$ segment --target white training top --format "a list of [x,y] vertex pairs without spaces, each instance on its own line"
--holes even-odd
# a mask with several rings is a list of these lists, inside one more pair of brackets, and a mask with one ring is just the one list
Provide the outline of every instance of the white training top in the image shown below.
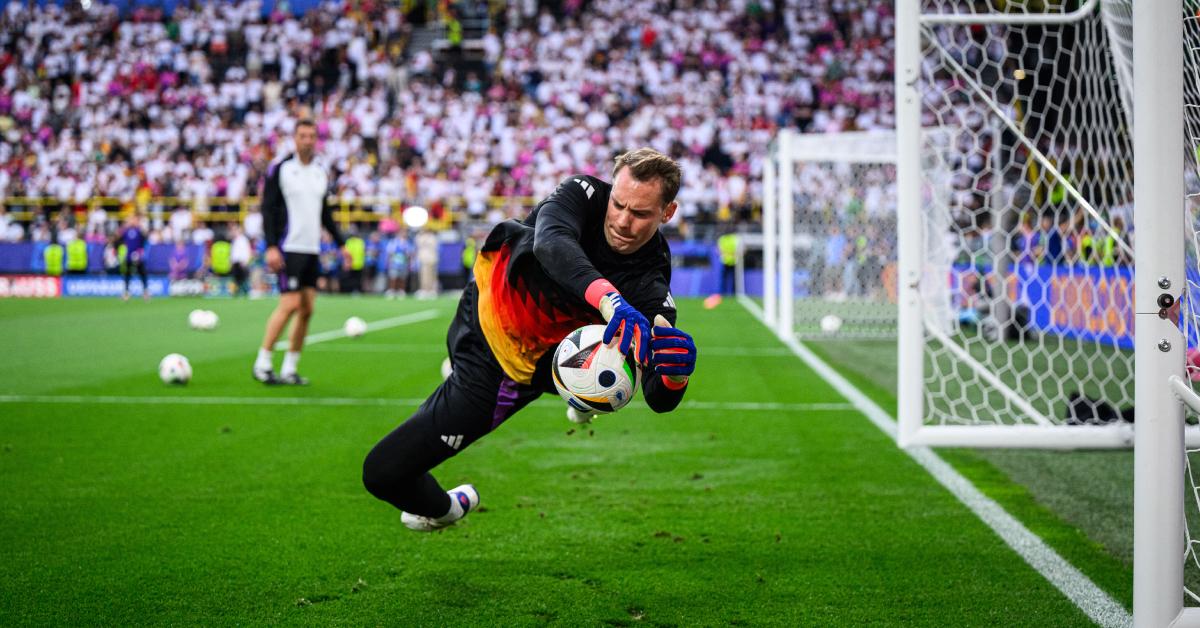
[[329,180],[326,165],[316,156],[305,166],[296,155],[292,155],[279,162],[277,176],[268,176],[267,185],[277,184],[279,197],[286,211],[286,229],[280,247],[284,252],[319,254],[323,211]]

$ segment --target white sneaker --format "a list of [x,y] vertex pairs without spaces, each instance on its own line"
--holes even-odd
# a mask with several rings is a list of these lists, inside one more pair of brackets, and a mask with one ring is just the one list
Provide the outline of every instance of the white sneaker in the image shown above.
[[456,501],[461,509],[462,515],[453,517],[455,509],[452,507],[451,513],[439,518],[432,518],[403,512],[401,518],[402,523],[408,528],[416,531],[431,532],[450,526],[479,507],[480,499],[479,494],[473,485],[465,484],[454,488],[447,492],[451,499]]
[[567,411],[567,417],[570,422],[577,424],[589,424],[596,415],[596,414],[581,412],[574,408],[575,407],[568,406]]

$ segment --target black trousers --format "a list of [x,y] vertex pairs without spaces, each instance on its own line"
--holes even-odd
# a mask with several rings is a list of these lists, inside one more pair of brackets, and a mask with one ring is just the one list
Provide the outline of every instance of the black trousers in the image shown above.
[[450,499],[429,471],[492,431],[543,393],[554,389],[549,381],[538,381],[530,385],[520,384],[506,376],[475,323],[477,291],[473,281],[464,291],[456,315],[449,329],[447,341],[453,372],[417,410],[414,414],[375,445],[363,463],[363,484],[371,494],[405,512],[430,517],[441,517],[450,510]]
[[129,292],[131,278],[133,273],[136,272],[140,279],[143,287],[143,292],[148,292],[148,281],[145,263],[142,258],[135,259],[127,259],[123,269],[123,276],[125,292]]

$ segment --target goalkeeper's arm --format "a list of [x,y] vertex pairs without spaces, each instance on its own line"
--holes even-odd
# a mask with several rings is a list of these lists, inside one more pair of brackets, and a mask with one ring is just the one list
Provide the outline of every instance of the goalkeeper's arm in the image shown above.
[[568,178],[539,206],[536,219],[533,252],[540,264],[550,278],[581,299],[585,298],[589,286],[604,278],[588,258],[580,243],[590,202],[582,187],[575,182],[575,178]]
[[593,202],[584,190],[582,177],[570,177],[561,183],[554,193],[539,206],[535,225],[534,254],[549,277],[597,309],[608,324],[604,337],[604,343],[611,342],[619,333],[621,353],[636,350],[635,358],[643,365],[647,365],[650,357],[649,343],[650,327],[648,320],[625,300],[615,286],[603,277],[588,258],[580,243],[588,211],[602,212],[606,209],[598,200]]

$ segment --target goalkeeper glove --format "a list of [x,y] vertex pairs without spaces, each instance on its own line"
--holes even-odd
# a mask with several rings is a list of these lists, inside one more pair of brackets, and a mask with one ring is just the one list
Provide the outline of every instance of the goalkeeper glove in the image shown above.
[[694,372],[697,351],[695,343],[690,335],[675,327],[670,326],[665,318],[660,315],[656,316],[651,343],[652,356],[649,361],[656,373],[666,376],[677,384],[685,383],[690,375]]
[[599,310],[608,322],[602,340],[607,346],[619,333],[620,337],[619,351],[626,355],[632,347],[635,351],[638,363],[644,365],[648,363],[650,356],[650,348],[647,341],[650,337],[650,324],[646,317],[635,308],[627,303],[618,291],[610,291],[603,296],[599,304]]

